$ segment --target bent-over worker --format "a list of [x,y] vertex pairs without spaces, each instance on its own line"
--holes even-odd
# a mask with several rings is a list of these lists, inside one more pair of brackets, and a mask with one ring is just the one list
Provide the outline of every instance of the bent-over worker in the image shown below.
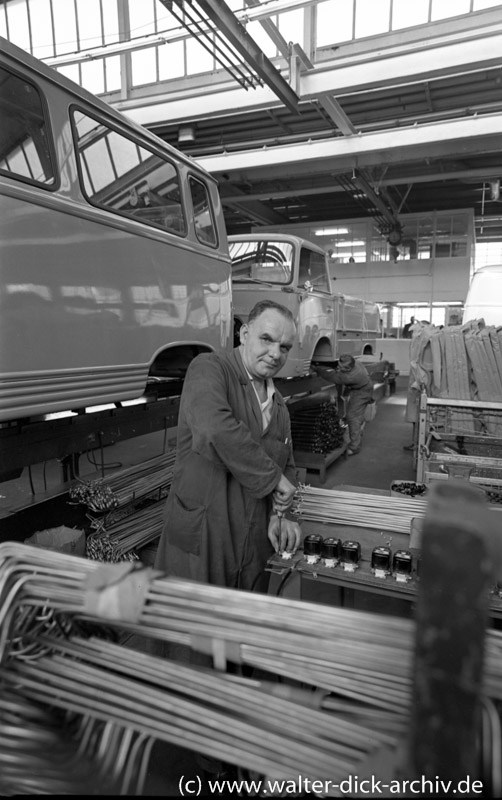
[[291,504],[296,487],[289,412],[272,379],[286,362],[296,334],[294,321],[289,309],[272,301],[262,301],[254,307],[240,330],[240,345],[230,353],[200,354],[189,364],[181,397],[178,424],[176,460],[155,567],[170,575],[233,588],[266,590],[269,576],[263,569],[274,551],[295,551],[300,543],[300,527],[295,521],[278,517],[276,512],[285,513]]
[[349,354],[341,354],[337,368],[333,370],[316,366],[315,370],[318,375],[333,383],[344,387],[344,392],[348,394],[345,411],[345,417],[348,425],[350,441],[347,452],[349,456],[356,454],[361,450],[362,430],[366,407],[373,399],[373,382],[365,366]]

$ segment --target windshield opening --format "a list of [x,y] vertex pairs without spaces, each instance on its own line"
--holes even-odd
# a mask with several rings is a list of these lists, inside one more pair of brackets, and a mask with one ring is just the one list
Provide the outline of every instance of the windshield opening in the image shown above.
[[291,283],[292,271],[293,245],[287,242],[275,241],[236,241],[229,243],[230,254],[232,261],[232,280],[239,282],[261,282],[283,284]]

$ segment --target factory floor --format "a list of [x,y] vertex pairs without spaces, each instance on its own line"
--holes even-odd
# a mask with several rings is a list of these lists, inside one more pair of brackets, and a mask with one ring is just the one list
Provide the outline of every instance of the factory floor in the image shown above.
[[366,424],[363,436],[361,452],[347,458],[343,456],[328,467],[324,484],[318,472],[307,471],[307,483],[315,487],[330,489],[342,485],[348,485],[381,490],[390,489],[390,484],[396,480],[416,480],[416,469],[412,452],[403,450],[404,446],[410,444],[412,437],[412,425],[404,420],[407,394],[408,376],[398,375],[395,393],[378,400],[376,418],[370,423]]
[[[408,382],[407,376],[399,375],[397,379],[395,393],[379,399],[376,419],[365,426],[361,452],[351,457],[342,456],[327,468],[325,479],[317,472],[307,472],[304,479],[307,484],[328,489],[341,486],[349,486],[388,491],[393,480],[414,480],[416,473],[412,452],[403,449],[411,440],[412,426],[405,421],[406,390]],[[179,780],[195,780],[200,772],[194,753],[181,747],[158,742],[153,749],[143,791],[146,796],[180,796]],[[26,504],[37,505],[49,493],[57,494],[62,489],[60,464],[54,463],[33,467],[28,477],[25,469],[21,478],[0,485],[0,525]],[[121,466],[125,467],[161,454],[165,443],[165,434],[161,432],[118,443],[105,449],[104,454],[108,472]],[[91,460],[81,457],[80,477],[90,479],[100,478],[101,472]],[[18,530],[15,538],[23,538]],[[40,529],[44,527],[41,515]],[[175,439],[168,439],[168,446]]]

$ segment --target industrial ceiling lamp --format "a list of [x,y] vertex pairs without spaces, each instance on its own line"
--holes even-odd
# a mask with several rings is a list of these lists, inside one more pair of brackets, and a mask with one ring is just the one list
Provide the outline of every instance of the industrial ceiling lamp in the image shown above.
[[192,125],[185,125],[180,127],[178,133],[178,143],[191,143],[195,141],[195,127]]
[[489,182],[490,186],[490,197],[492,201],[498,201],[500,197],[500,179],[494,179]]
[[390,245],[394,247],[398,247],[402,241],[402,227],[398,224],[393,227],[388,234],[387,240]]

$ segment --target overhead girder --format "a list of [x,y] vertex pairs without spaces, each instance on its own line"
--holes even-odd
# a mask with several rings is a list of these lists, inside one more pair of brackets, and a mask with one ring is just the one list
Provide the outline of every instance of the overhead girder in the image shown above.
[[[301,198],[328,197],[319,207],[321,213],[330,208],[343,209],[337,175],[351,176],[355,169],[365,183],[366,195],[380,214],[392,224],[400,213],[409,213],[408,199],[413,199],[414,208],[425,208],[427,194],[423,185],[438,180],[438,205],[442,209],[454,184],[458,197],[455,207],[462,203],[463,186],[454,183],[489,179],[502,173],[502,158],[497,164],[492,155],[499,152],[502,129],[502,97],[497,103],[495,70],[502,70],[502,18],[493,10],[427,27],[427,38],[421,38],[419,29],[376,37],[371,51],[369,41],[344,44],[330,60],[317,53],[315,66],[297,45],[290,48],[290,69],[295,58],[298,72],[292,85],[297,89],[302,116],[295,116],[288,134],[291,119],[269,87],[258,87],[251,93],[225,83],[190,88],[190,96],[162,94],[162,86],[156,86],[155,103],[148,112],[140,107],[146,102],[140,97],[119,105],[131,117],[153,129],[163,122],[167,132],[182,121],[222,125],[221,141],[214,144],[211,136],[201,140],[190,154],[219,179],[224,207],[242,211],[235,219],[238,226],[254,219],[256,224],[278,225],[302,219]],[[265,111],[276,125],[265,129],[263,147],[257,146],[251,114],[264,116]],[[279,201],[282,196],[288,205],[299,203],[297,217],[286,212],[283,218]],[[271,21],[269,34],[278,36],[276,44],[285,59],[284,41]],[[241,149],[210,156],[202,153],[227,146]],[[233,141],[233,118],[238,108],[236,126],[242,120],[244,127]],[[475,158],[476,170],[458,163],[463,159]],[[483,166],[480,157],[484,152],[492,156],[492,165]],[[273,192],[273,183],[290,178],[291,182]],[[323,119],[308,111],[315,103]],[[249,118],[249,138],[246,142],[246,114]],[[249,183],[241,194],[238,183]],[[388,167],[388,174],[380,175],[382,166]],[[220,5],[214,0],[203,0],[210,5]],[[466,186],[466,207],[471,206]],[[245,0],[253,8],[258,0]],[[391,195],[385,194],[388,187],[395,187]],[[347,197],[347,208],[355,205]],[[228,133],[224,123],[228,116]],[[471,104],[479,113],[472,113]]]
[[[336,99],[331,96],[323,96],[319,98],[319,102],[330,118],[340,130],[344,134],[351,134],[356,133],[356,129],[343,109]],[[297,59],[303,69],[313,69],[314,65],[303,50],[298,44],[293,44],[291,57]],[[300,68],[300,76],[301,74],[301,66]]]
[[[223,0],[196,0],[196,3],[212,23],[216,31],[222,34],[250,69],[252,74],[257,75],[290,110],[296,113],[299,99],[297,95],[271,61],[270,61]],[[160,0],[160,2],[170,10],[174,4],[179,5],[182,12],[184,8],[184,0]],[[199,31],[196,37],[207,35],[204,31]],[[194,5],[194,0],[188,3],[189,8]]]
[[[245,201],[245,206],[246,216],[262,224],[266,224],[270,225],[274,224],[279,225],[287,224],[288,220],[267,204],[255,199],[248,202],[244,200],[246,199],[246,193],[235,186],[227,186],[224,181],[220,182],[219,191],[221,202],[226,207],[232,207],[238,210],[242,205],[242,201]],[[231,197],[226,196],[230,190]]]
[[[289,46],[277,27],[273,21],[267,18],[260,20],[260,24],[274,43],[279,51],[285,59],[289,59]],[[261,5],[260,0],[245,0],[246,5],[250,7],[258,7]]]
[[482,70],[502,64],[502,22],[499,30],[486,32],[481,41],[478,37],[442,37],[440,41],[434,40],[410,51],[399,47],[392,48],[392,53],[380,52],[358,62],[351,56],[341,57],[325,66],[317,65],[315,69],[301,76],[301,99],[317,98],[326,94],[335,94],[338,98],[345,94],[392,86],[421,82],[422,83],[462,71]]
[[[328,97],[337,99],[363,92],[400,86],[409,92],[411,84],[423,84],[445,76],[462,75],[473,71],[478,72],[497,66],[502,67],[502,21],[497,25],[474,27],[447,35],[433,36],[412,46],[400,43],[399,37],[393,38],[397,43],[376,51],[336,57],[328,62],[317,62],[314,68],[301,72],[298,79],[298,93],[301,103]],[[237,108],[242,112],[277,106],[279,102],[269,87],[258,87],[251,93],[227,83],[201,87],[199,91],[190,92],[190,97],[172,93],[156,94],[154,104],[148,96],[115,104],[137,122],[147,126],[154,126],[167,120],[171,123],[233,114]]]
[[270,179],[277,175],[283,175],[286,164],[296,176],[329,170],[348,171],[353,168],[376,167],[386,164],[400,163],[422,159],[447,158],[486,151],[495,152],[500,151],[500,137],[502,133],[502,114],[488,114],[462,119],[399,128],[399,138],[394,130],[363,133],[353,136],[335,137],[327,140],[264,148],[240,152],[198,157],[198,162],[209,171],[215,174],[223,173],[252,174],[253,180]]

